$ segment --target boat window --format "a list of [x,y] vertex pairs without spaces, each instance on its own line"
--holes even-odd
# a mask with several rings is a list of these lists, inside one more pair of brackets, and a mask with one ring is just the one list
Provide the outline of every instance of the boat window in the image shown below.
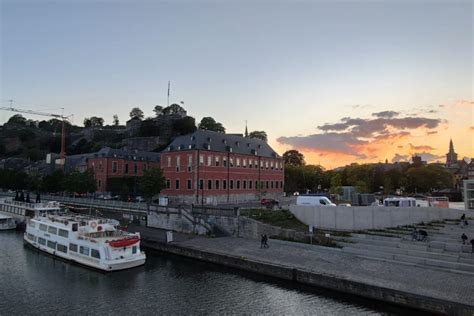
[[1,218],[0,221],[1,224],[8,222],[7,221],[6,217],[5,219]]
[[133,246],[132,249],[132,253],[135,254],[137,253],[137,246]]
[[79,252],[84,255],[89,256],[90,249],[89,248],[89,247],[84,246],[80,246],[80,250]]
[[48,239],[47,243],[47,247],[54,249],[56,248],[56,242],[50,241]]
[[49,226],[48,228],[48,232],[52,234],[57,234],[57,228],[52,226]]
[[69,250],[73,252],[77,252],[78,248],[79,247],[75,244],[71,243],[69,245]]
[[47,231],[47,225],[43,224],[40,224],[39,229],[42,231]]
[[29,221],[28,225],[32,228],[36,228],[34,227],[36,226],[34,221]]
[[67,253],[67,246],[61,244],[57,244],[57,250],[64,253]]
[[26,216],[32,218],[35,216],[35,212],[32,210],[27,210],[26,212]]
[[27,235],[28,239],[29,239],[36,242],[36,236],[35,236],[32,234],[28,233]]
[[38,239],[38,243],[42,245],[46,245],[46,240],[43,238],[39,237]]
[[99,251],[95,249],[91,249],[91,255],[92,257],[100,259],[100,255]]
[[58,234],[59,236],[63,237],[68,238],[68,232],[67,230],[59,229]]
[[77,223],[73,223],[72,226],[72,231],[74,231],[74,232],[78,230],[78,224]]

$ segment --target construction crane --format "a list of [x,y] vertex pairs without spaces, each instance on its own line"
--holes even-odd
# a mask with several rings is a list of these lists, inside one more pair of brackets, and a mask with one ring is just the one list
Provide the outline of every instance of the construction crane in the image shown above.
[[42,112],[32,110],[28,110],[15,108],[12,105],[13,100],[9,100],[10,102],[10,106],[8,107],[0,107],[0,110],[12,111],[15,112],[35,115],[53,117],[62,120],[61,141],[60,161],[61,161],[62,168],[64,168],[65,158],[65,121],[70,121],[70,119],[69,118],[73,115],[67,116],[66,116],[58,114]]

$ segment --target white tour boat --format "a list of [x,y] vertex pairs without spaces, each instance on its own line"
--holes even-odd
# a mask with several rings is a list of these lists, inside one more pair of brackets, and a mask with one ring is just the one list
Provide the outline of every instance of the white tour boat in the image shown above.
[[58,257],[69,260],[91,267],[105,271],[112,271],[121,270],[143,265],[146,259],[145,253],[140,250],[140,234],[123,231],[116,228],[116,221],[112,220],[81,215],[63,214],[45,214],[28,220],[24,240],[28,244],[38,249]]
[[12,216],[9,216],[0,214],[0,231],[3,230],[11,230],[16,228],[16,223]]
[[35,216],[45,213],[53,213],[57,212],[61,210],[59,202],[52,201],[35,203],[31,202],[26,202],[16,201],[12,198],[0,198],[0,214],[1,214],[13,217],[18,224],[24,224],[26,220]]

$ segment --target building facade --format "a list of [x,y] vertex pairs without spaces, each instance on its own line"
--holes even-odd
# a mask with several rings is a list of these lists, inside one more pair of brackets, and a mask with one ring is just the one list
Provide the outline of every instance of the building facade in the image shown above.
[[160,193],[178,201],[199,204],[209,204],[258,200],[264,197],[278,198],[283,195],[284,181],[284,161],[265,141],[245,137],[202,130],[197,129],[194,133],[178,137],[161,153],[161,167],[167,182],[167,188]]
[[142,176],[144,171],[148,169],[160,167],[159,154],[151,152],[133,151],[104,147],[99,152],[80,155],[75,155],[66,157],[66,171],[73,169],[77,169],[82,172],[88,169],[92,169],[97,183],[97,188],[96,192],[106,192],[110,191],[109,182],[113,179],[126,179],[135,180]]

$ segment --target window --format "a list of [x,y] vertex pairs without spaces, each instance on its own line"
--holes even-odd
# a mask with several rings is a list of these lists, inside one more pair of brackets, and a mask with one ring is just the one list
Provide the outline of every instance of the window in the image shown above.
[[78,248],[77,244],[70,243],[69,246],[69,251],[76,252],[78,251]]
[[52,249],[56,249],[56,242],[55,242],[48,240],[47,243],[47,247]]
[[46,245],[46,239],[39,237],[38,238],[38,243],[41,245]]
[[188,155],[188,169],[187,167],[188,172],[191,172],[192,168],[192,163],[193,159],[192,155]]
[[236,158],[236,166],[239,167],[240,167],[240,158]]
[[230,189],[233,189],[234,185],[234,181],[232,180],[230,180]]
[[187,181],[187,189],[190,190],[192,189],[192,181],[193,180],[189,179]]
[[199,165],[204,165],[204,155],[199,155]]
[[215,189],[218,190],[220,189],[220,182],[221,181],[217,180],[215,182]]
[[266,189],[269,189],[269,181],[266,181]]
[[283,181],[280,181],[280,187],[283,188]]
[[258,168],[258,162],[256,159],[254,162],[254,167],[257,168]]
[[180,189],[180,181],[178,178],[175,182],[175,189],[178,190]]
[[68,238],[68,232],[67,230],[59,229],[58,234],[59,236],[63,237]]
[[170,181],[168,178],[166,181],[166,188],[169,189],[170,189],[171,186]]
[[227,167],[227,159],[225,156],[223,159],[223,166],[226,167]]
[[253,166],[253,162],[250,158],[249,163],[249,168],[252,168]]
[[226,190],[227,188],[227,180],[223,180],[223,189]]
[[274,163],[272,160],[270,164],[271,170],[275,169],[274,168]]
[[78,230],[78,223],[73,223],[72,226],[72,231],[74,231],[74,232]]
[[176,156],[176,172],[179,172],[180,170],[180,156]]
[[85,246],[80,246],[79,251],[80,253],[84,255],[89,256],[90,248]]
[[124,168],[124,173],[127,174],[129,173],[129,164],[127,163],[125,163]]
[[204,186],[204,181],[205,180],[201,179],[199,181],[199,189],[202,190],[203,190]]
[[134,174],[137,175],[138,173],[138,164],[136,163],[134,163]]
[[246,189],[247,185],[247,181],[245,179],[243,182],[243,189]]
[[247,168],[247,160],[245,159],[243,159],[243,167],[246,168]]
[[117,173],[117,168],[118,170],[117,165],[117,161],[113,161],[112,164],[112,173]]
[[258,182],[259,181],[255,181],[255,189],[259,189]]
[[230,158],[230,165],[229,163],[230,167],[232,167],[234,166],[233,159],[233,158]]
[[46,232],[47,230],[47,225],[43,224],[40,224],[39,229],[42,231]]
[[49,226],[48,228],[48,232],[52,234],[55,234],[56,236],[57,232],[57,228],[55,227]]
[[99,251],[95,249],[91,249],[91,257],[93,257],[99,259],[100,259],[100,255]]
[[171,167],[171,156],[168,156],[167,159],[167,166],[170,167]]
[[253,189],[252,188],[253,181],[250,180],[248,181],[249,189]]
[[29,240],[37,242],[36,241],[36,236],[35,236],[32,234],[28,233],[27,236]]
[[208,180],[208,190],[211,190],[212,188],[212,180]]
[[211,166],[212,164],[212,157],[210,154],[207,158],[207,166]]
[[274,186],[274,182],[272,180],[270,183],[270,187],[272,190]]
[[275,188],[278,189],[278,181],[275,181]]
[[215,166],[218,167],[219,167],[220,163],[220,157],[219,156],[215,156]]
[[136,254],[138,249],[137,246],[133,246],[132,249],[132,254]]
[[63,245],[58,243],[57,246],[57,250],[64,253],[67,253],[67,246]]
[[236,189],[240,189],[240,180],[237,180],[236,183]]

